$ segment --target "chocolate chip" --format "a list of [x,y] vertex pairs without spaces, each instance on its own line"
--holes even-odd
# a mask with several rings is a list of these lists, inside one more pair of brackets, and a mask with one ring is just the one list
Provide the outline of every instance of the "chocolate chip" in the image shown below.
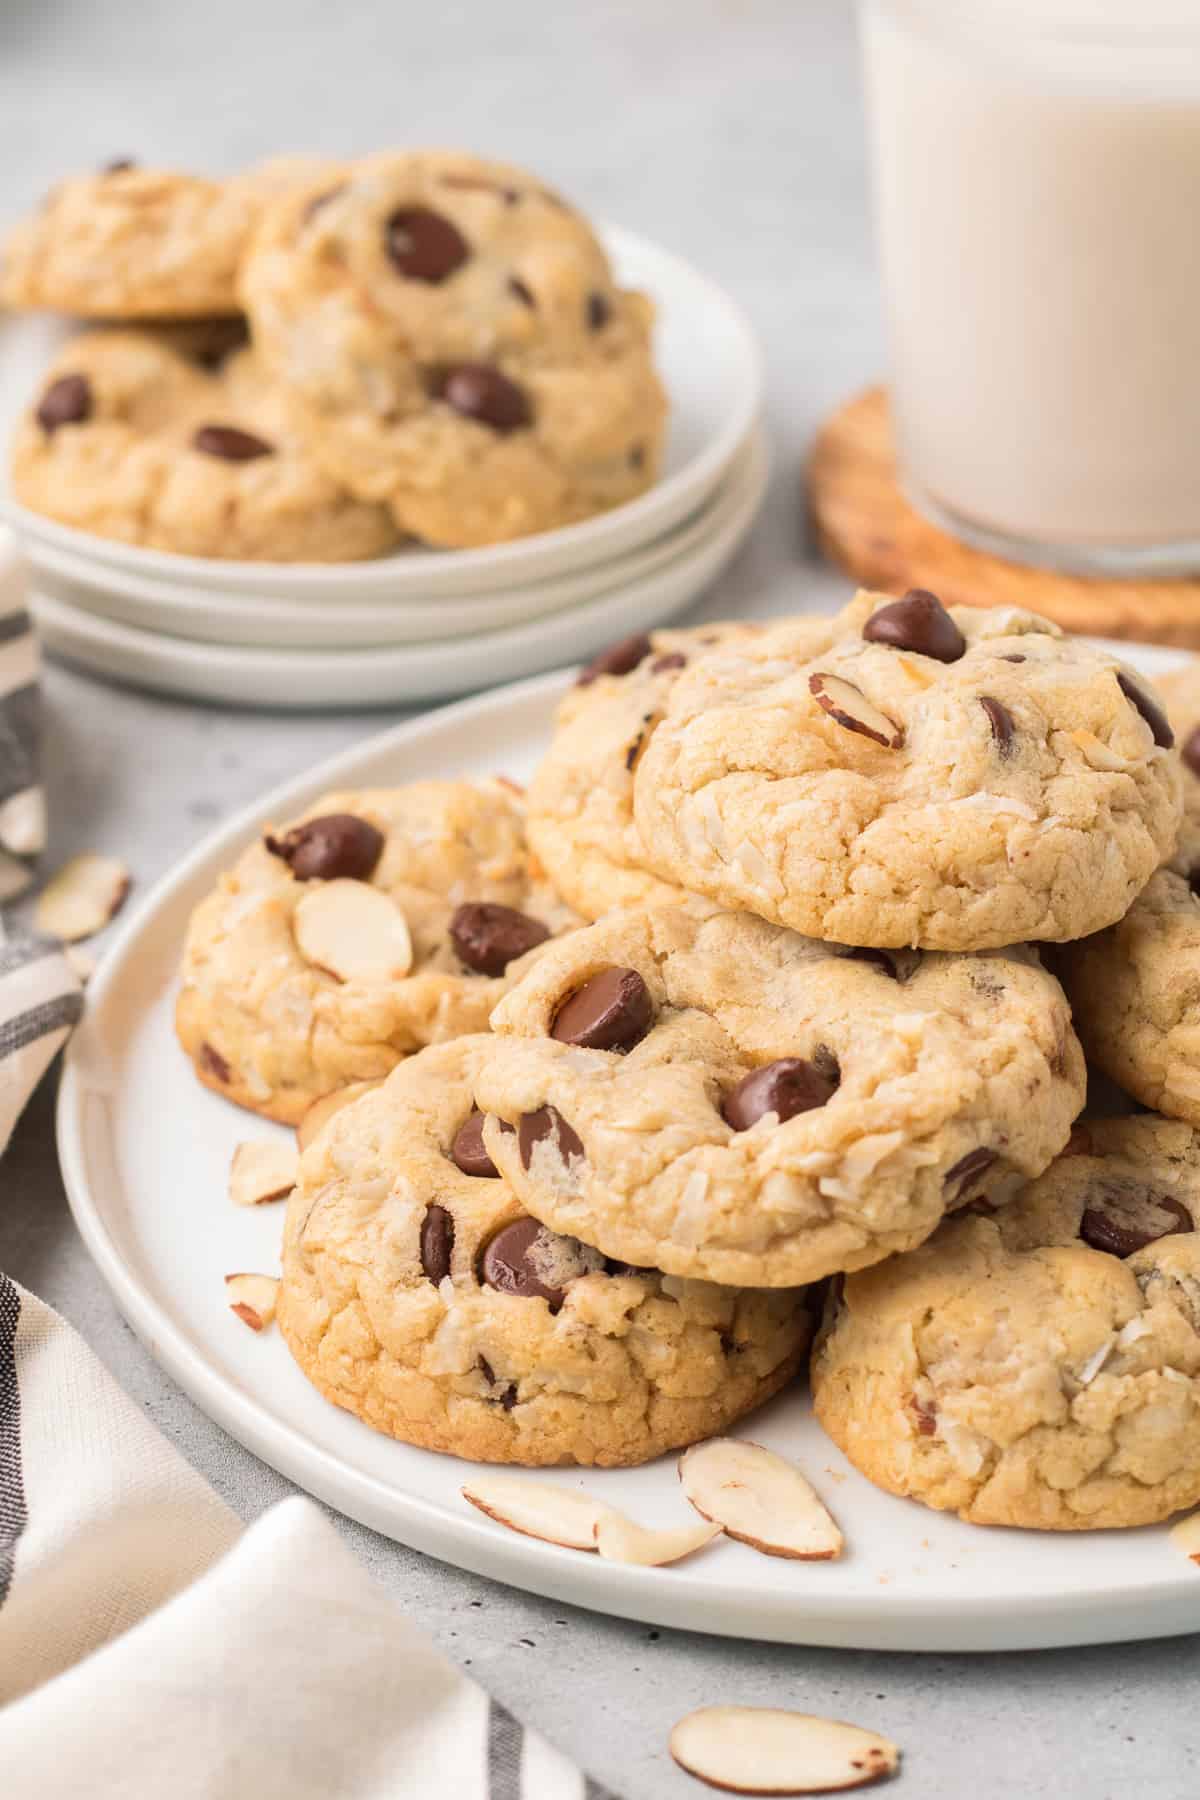
[[1000,701],[989,695],[980,696],[980,703],[988,718],[993,738],[999,753],[1002,757],[1010,755],[1016,729],[1015,722],[1011,713]]
[[61,426],[84,422],[92,415],[93,399],[90,383],[85,375],[76,373],[59,377],[46,388],[36,410],[36,420],[46,433],[51,434]]
[[107,175],[130,171],[138,166],[135,159],[127,157],[118,157],[110,160],[101,166],[101,173]]
[[612,645],[600,653],[587,664],[578,677],[576,686],[588,686],[602,675],[622,676],[632,671],[651,654],[652,647],[650,637],[645,634],[635,634]]
[[368,821],[352,814],[338,813],[312,818],[293,828],[279,840],[268,834],[264,839],[266,849],[287,863],[298,880],[347,878],[366,881],[377,865],[384,847],[384,835]]
[[1200,777],[1200,724],[1191,731],[1181,749],[1181,758],[1186,767],[1194,774]]
[[1080,1237],[1092,1248],[1123,1258],[1165,1236],[1194,1230],[1193,1217],[1175,1196],[1148,1187],[1135,1179],[1099,1178],[1092,1186],[1079,1226]]
[[646,741],[647,735],[647,730],[644,726],[637,734],[627,749],[624,761],[625,770],[631,773],[635,767]]
[[487,976],[502,976],[509,964],[549,938],[550,932],[544,923],[515,909],[495,903],[469,902],[458,906],[450,921],[449,935],[459,959],[469,968]]
[[943,1182],[944,1188],[954,1192],[950,1195],[951,1201],[964,1197],[976,1177],[992,1167],[998,1158],[998,1153],[994,1150],[981,1146],[967,1153],[946,1172]]
[[516,276],[511,276],[508,281],[508,288],[515,298],[531,310],[536,310],[536,303],[534,295],[526,283],[520,278]]
[[939,599],[928,590],[912,589],[900,599],[875,611],[863,627],[863,640],[926,656],[946,664],[959,660],[966,651],[966,639]]
[[452,1142],[450,1150],[451,1159],[462,1173],[472,1177],[488,1179],[499,1178],[499,1173],[486,1149],[483,1139],[483,1128],[485,1116],[479,1109],[474,1109],[458,1129]]
[[435,385],[436,394],[458,413],[502,434],[506,434],[531,424],[532,414],[528,398],[522,389],[491,365],[476,363],[461,363],[444,370]]
[[232,1070],[227,1060],[208,1043],[204,1041],[199,1048],[198,1061],[201,1068],[222,1083],[229,1084],[232,1079]]
[[1000,657],[1001,660],[1011,664],[1022,664],[1028,660],[1023,654],[1005,654]]
[[653,1004],[644,980],[635,969],[610,966],[592,977],[560,1006],[552,1021],[550,1035],[558,1041],[581,1047],[610,1051],[628,1052],[645,1034],[653,1020]]
[[522,1297],[541,1297],[547,1301],[553,1313],[560,1308],[565,1297],[564,1288],[549,1285],[542,1279],[538,1269],[537,1246],[544,1236],[554,1239],[536,1219],[525,1216],[501,1228],[486,1245],[481,1258],[480,1275],[481,1282],[497,1291]]
[[1157,747],[1170,748],[1174,745],[1174,734],[1163,710],[1132,678],[1122,671],[1117,671],[1117,681],[1120,689],[1151,730],[1153,741]]
[[456,227],[448,218],[426,207],[414,206],[396,209],[384,225],[384,242],[387,255],[398,272],[407,278],[429,284],[439,284],[471,258],[471,248]]
[[573,1129],[552,1106],[544,1106],[521,1117],[518,1128],[518,1145],[522,1166],[528,1172],[536,1145],[544,1140],[552,1140],[561,1160],[565,1163],[570,1159],[584,1157],[583,1144]]
[[612,312],[611,302],[601,291],[593,291],[588,296],[586,308],[586,316],[589,329],[593,331],[601,330],[610,320]]
[[231,462],[245,462],[274,454],[274,447],[266,441],[250,433],[235,427],[216,424],[200,426],[194,433],[190,442],[195,450]]
[[685,667],[687,662],[686,654],[679,652],[675,652],[658,657],[651,665],[651,673],[657,674]]
[[722,1110],[726,1122],[736,1131],[748,1130],[761,1118],[774,1112],[780,1123],[826,1104],[836,1090],[837,1082],[813,1063],[800,1058],[784,1058],[770,1063],[746,1076],[726,1097]]
[[436,1286],[449,1274],[455,1233],[453,1217],[446,1209],[432,1202],[427,1208],[419,1233],[419,1254],[423,1273]]
[[[500,1393],[492,1398],[502,1406],[505,1411],[511,1411],[518,1398],[518,1391],[515,1383],[508,1382],[503,1387]],[[477,1358],[479,1368],[489,1386],[497,1386],[497,1380],[492,1367],[485,1357],[481,1355]]]

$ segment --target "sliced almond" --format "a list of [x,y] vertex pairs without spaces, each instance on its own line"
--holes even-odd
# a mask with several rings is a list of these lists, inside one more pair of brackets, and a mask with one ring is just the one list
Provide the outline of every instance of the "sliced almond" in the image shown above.
[[306,1150],[336,1113],[362,1095],[382,1085],[382,1080],[368,1080],[348,1084],[346,1087],[324,1096],[312,1103],[302,1116],[296,1128],[297,1143],[301,1151]]
[[34,921],[38,930],[68,942],[86,938],[101,930],[117,913],[129,892],[130,876],[127,867],[117,859],[91,852],[85,852],[68,860],[50,880],[35,904]]
[[279,1279],[265,1274],[244,1272],[225,1275],[224,1279],[231,1310],[252,1329],[259,1333],[272,1322],[275,1316]]
[[589,1496],[528,1479],[502,1475],[485,1475],[462,1487],[463,1498],[496,1521],[517,1532],[564,1547],[592,1551],[597,1548],[597,1531],[601,1517],[608,1509]]
[[285,1140],[264,1139],[239,1143],[235,1149],[230,1167],[229,1196],[234,1205],[252,1206],[280,1199],[292,1190],[297,1180],[299,1158],[297,1149]]
[[722,1527],[711,1523],[666,1529],[645,1528],[614,1509],[606,1509],[600,1518],[596,1536],[596,1546],[601,1557],[618,1562],[642,1566],[663,1566],[678,1561],[700,1549],[722,1534]]
[[886,748],[899,749],[904,741],[904,730],[873,704],[858,687],[841,677],[824,672],[816,672],[809,677],[809,689],[819,706],[839,725],[850,731],[863,735]]
[[840,1556],[844,1542],[842,1532],[808,1481],[790,1462],[756,1443],[721,1437],[690,1448],[680,1460],[679,1474],[685,1496],[702,1516],[721,1525],[729,1536],[767,1554],[797,1560],[828,1560]]
[[900,1757],[898,1747],[880,1735],[848,1723],[780,1709],[736,1706],[713,1706],[699,1709],[676,1723],[668,1743],[672,1757],[685,1771],[714,1787],[738,1794],[762,1796],[807,1795],[860,1788],[896,1771]]
[[1187,1516],[1173,1527],[1169,1533],[1170,1539],[1174,1546],[1196,1563],[1200,1564],[1200,1510]]
[[388,895],[362,881],[339,878],[315,886],[298,901],[293,918],[294,939],[307,960],[343,981],[385,982],[400,979],[411,971],[413,956],[411,937],[403,914]]

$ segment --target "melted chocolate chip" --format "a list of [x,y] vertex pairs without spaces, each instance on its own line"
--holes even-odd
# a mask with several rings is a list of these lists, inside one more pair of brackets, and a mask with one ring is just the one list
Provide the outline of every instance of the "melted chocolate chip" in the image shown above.
[[1004,654],[998,659],[1011,664],[1022,664],[1028,660],[1023,654],[1014,654]]
[[508,281],[508,288],[511,294],[527,307],[532,310],[536,310],[536,302],[532,291],[522,279],[516,276],[511,276]]
[[944,1187],[950,1194],[951,1202],[964,1196],[976,1178],[991,1167],[998,1160],[998,1153],[994,1150],[981,1146],[967,1153],[948,1170],[944,1177]]
[[223,1084],[229,1084],[232,1079],[232,1070],[227,1060],[208,1043],[203,1042],[197,1055],[200,1068]]
[[916,654],[924,655],[946,664],[959,660],[966,651],[966,639],[938,598],[928,590],[912,589],[897,601],[878,609],[865,623],[862,634],[864,639]]
[[498,1178],[499,1173],[485,1147],[483,1137],[484,1114],[478,1109],[474,1109],[458,1129],[452,1142],[450,1150],[450,1158],[461,1172],[471,1177],[487,1179]]
[[659,656],[651,665],[651,673],[658,674],[673,670],[680,669],[686,666],[687,658],[683,652],[675,652]]
[[1195,775],[1200,776],[1200,724],[1190,732],[1181,749],[1181,758],[1186,767]]
[[651,639],[645,634],[635,634],[612,645],[592,659],[579,674],[576,685],[581,686],[589,685],[603,675],[622,676],[633,671],[652,653]]
[[565,1289],[546,1284],[540,1272],[537,1252],[540,1241],[554,1238],[532,1217],[523,1217],[503,1227],[490,1239],[483,1251],[480,1266],[480,1281],[497,1291],[521,1297],[541,1297],[547,1301],[553,1313],[560,1308],[565,1297]]
[[993,738],[1001,757],[1010,755],[1016,729],[1015,722],[1011,713],[1000,701],[989,695],[980,696],[980,704],[987,715]]
[[459,959],[470,969],[488,976],[501,976],[510,963],[550,938],[549,928],[542,922],[515,909],[495,903],[469,902],[458,906],[450,921],[449,935]]
[[449,1274],[455,1233],[453,1219],[448,1210],[433,1202],[428,1206],[420,1228],[419,1241],[420,1262],[424,1274],[435,1286]]
[[268,834],[264,839],[265,849],[287,863],[298,880],[347,878],[366,881],[377,866],[384,847],[384,835],[366,820],[352,814],[338,813],[310,819],[295,827],[279,839]]
[[506,434],[531,424],[532,412],[527,396],[519,386],[491,365],[479,363],[461,363],[444,370],[435,385],[436,395],[458,413],[501,434]]
[[535,1148],[541,1142],[551,1140],[562,1162],[584,1157],[584,1146],[573,1129],[552,1106],[544,1106],[521,1117],[518,1128],[518,1147],[522,1165],[527,1172],[530,1167]]
[[593,976],[560,1006],[552,1021],[550,1035],[558,1041],[586,1048],[622,1052],[629,1051],[645,1034],[653,1021],[653,1004],[644,980],[638,972],[630,968],[610,967]]
[[93,404],[91,387],[86,375],[75,373],[59,377],[46,388],[36,409],[36,421],[48,435],[65,425],[86,422],[91,416]]
[[1079,1226],[1080,1238],[1094,1249],[1124,1258],[1165,1236],[1190,1232],[1195,1228],[1192,1216],[1175,1196],[1144,1186],[1137,1179],[1099,1178],[1092,1186]]
[[588,296],[586,308],[587,323],[590,330],[599,331],[608,323],[612,312],[611,304],[606,296],[600,291],[593,291]]
[[837,1080],[829,1071],[801,1058],[784,1058],[768,1064],[745,1077],[727,1096],[722,1109],[725,1120],[736,1131],[748,1130],[761,1118],[773,1113],[781,1123],[804,1112],[825,1105],[836,1090]]
[[455,225],[443,215],[421,206],[399,208],[389,216],[384,227],[384,241],[386,252],[393,266],[406,278],[429,284],[440,284],[471,258],[470,247]]
[[267,441],[239,428],[217,424],[208,424],[200,427],[192,434],[191,445],[195,450],[230,462],[246,462],[274,454],[274,447]]
[[1150,729],[1154,744],[1161,748],[1171,748],[1174,744],[1174,734],[1161,706],[1153,699],[1125,672],[1118,670],[1116,679],[1122,692]]

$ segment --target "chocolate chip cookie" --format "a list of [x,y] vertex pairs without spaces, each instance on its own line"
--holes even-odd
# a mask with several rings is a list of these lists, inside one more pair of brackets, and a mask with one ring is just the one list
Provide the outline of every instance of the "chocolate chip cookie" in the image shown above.
[[1095,936],[1061,947],[1055,961],[1071,1001],[1079,1033],[1089,1059],[1142,1103],[1162,1113],[1200,1126],[1200,705],[1200,661],[1162,680],[1159,686],[1178,734],[1183,772],[1184,808],[1178,845],[1119,922]]
[[292,397],[296,420],[331,474],[364,499],[388,503],[402,529],[438,546],[484,545],[567,524],[628,500],[654,482],[661,454],[667,408],[651,354],[652,307],[646,297],[617,287],[603,249],[582,217],[526,171],[459,154],[414,152],[373,155],[331,181],[293,191],[271,209],[242,270],[240,288],[259,345]]
[[738,1290],[613,1264],[592,1248],[542,1227],[526,1213],[482,1146],[474,1086],[494,1040],[476,1036],[426,1049],[393,1073],[384,1085],[341,1111],[305,1154],[287,1214],[277,1320],[303,1372],[327,1398],[400,1440],[479,1461],[527,1464],[632,1465],[722,1430],[785,1384],[797,1367],[810,1337],[806,1294]]
[[994,1213],[979,1205],[946,1222],[924,1246],[835,1286],[812,1369],[816,1410],[821,1423],[854,1464],[880,1486],[981,1524],[1072,1530],[1147,1525],[1200,1501],[1200,1234],[1200,1137],[1184,1124],[1144,1116],[1091,1122],[1077,1130],[1067,1151],[1016,1200]]
[[1174,843],[1179,814],[1179,777],[1168,720],[1149,683],[1103,650],[1069,637],[1041,617],[1009,609],[943,608],[931,594],[913,592],[898,601],[863,593],[832,623],[827,645],[814,651],[809,623],[784,625],[695,659],[673,685],[665,714],[636,766],[633,815],[653,871],[721,902],[838,943],[976,950],[1031,939],[1062,941],[1102,928],[1122,916]]
[[220,356],[221,338],[199,327],[184,331],[99,330],[76,337],[60,351],[18,428],[12,454],[12,489],[22,505],[73,527],[126,542],[202,557],[264,560],[339,562],[374,556],[396,546],[399,533],[386,507],[355,499],[313,459],[292,426],[280,391],[248,347]]
[[380,1078],[419,1046],[485,1029],[493,1006],[551,936],[576,922],[538,872],[525,847],[521,799],[501,782],[425,781],[401,787],[327,795],[291,825],[268,827],[193,913],[184,949],[177,1031],[201,1081],[241,1105],[286,1123],[297,1123],[314,1101],[353,1082]]
[[815,942],[751,916],[682,900],[676,905],[619,912],[550,946],[492,1014],[497,1046],[476,1080],[487,1150],[531,1212],[554,1229],[578,1235],[611,1256],[683,1275],[753,1286],[790,1286],[869,1264],[925,1239],[945,1214],[985,1192],[996,1201],[1042,1170],[1064,1144],[1084,1098],[1084,1068],[1062,991],[1029,949],[981,955],[854,952]]

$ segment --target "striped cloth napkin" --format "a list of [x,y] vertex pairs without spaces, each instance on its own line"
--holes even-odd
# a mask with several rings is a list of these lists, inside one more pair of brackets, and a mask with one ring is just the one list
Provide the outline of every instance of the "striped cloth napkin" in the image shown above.
[[[314,1503],[293,1497],[247,1528],[149,1423],[59,1314],[0,1274],[0,1767],[5,1795],[87,1799],[258,1800],[613,1800],[448,1663],[371,1583]],[[17,938],[0,942],[0,1154],[24,1104],[83,1008],[78,980],[55,945]],[[40,839],[41,802],[36,782],[36,653],[21,607],[7,607],[0,575],[0,874],[10,894],[27,882]]]

